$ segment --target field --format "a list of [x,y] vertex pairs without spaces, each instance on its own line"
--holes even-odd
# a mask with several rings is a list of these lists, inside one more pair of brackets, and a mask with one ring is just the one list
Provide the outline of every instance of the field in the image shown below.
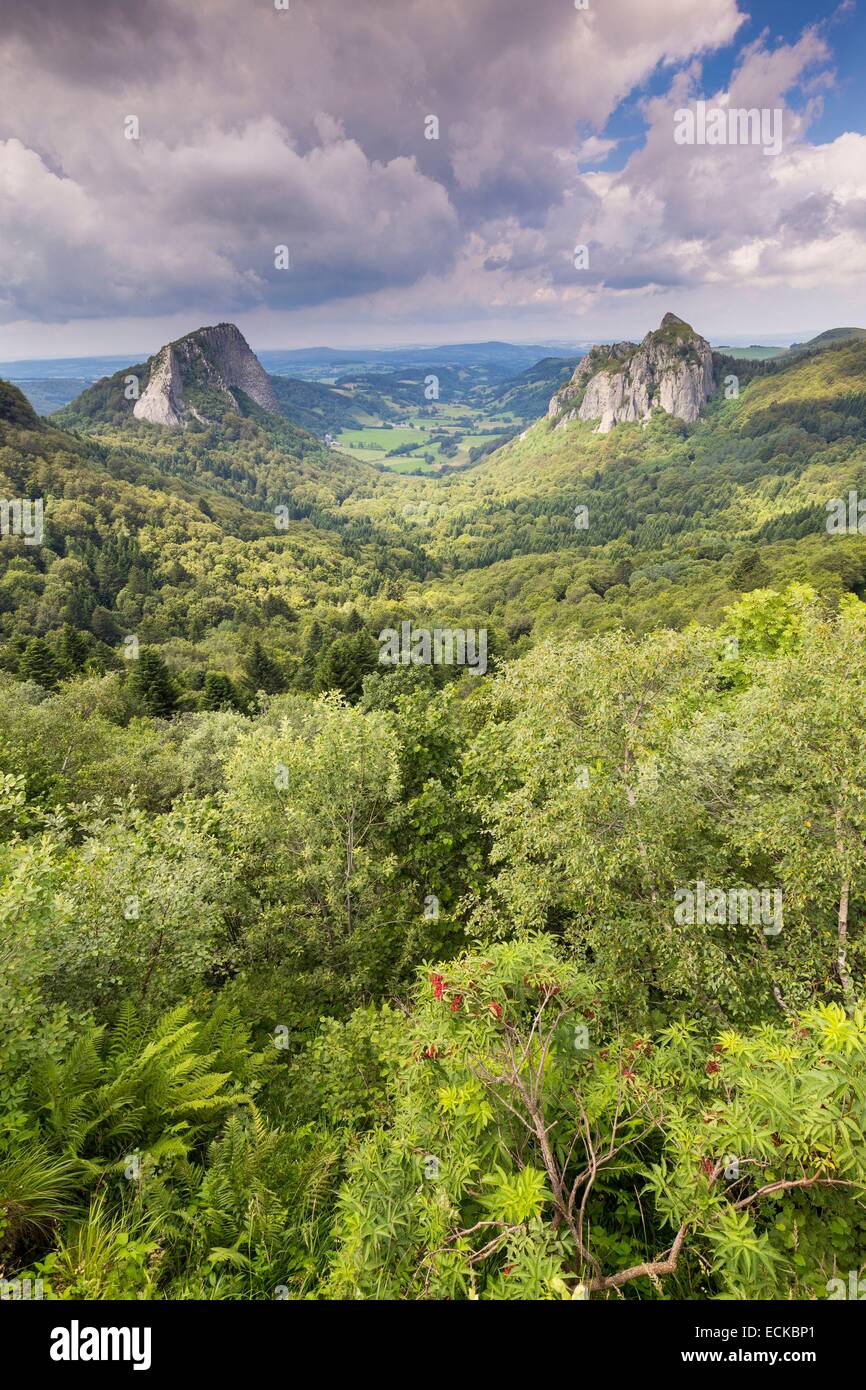
[[350,453],[352,457],[381,465],[397,473],[436,473],[446,468],[459,468],[470,463],[470,451],[517,429],[520,423],[512,414],[494,415],[463,404],[437,407],[433,418],[409,419],[398,425],[384,424],[359,428],[345,428],[334,434],[335,446]]
[[756,360],[761,361],[783,356],[787,350],[783,347],[773,346],[751,345],[747,347],[733,347],[725,345],[720,345],[717,350],[733,358],[748,360]]

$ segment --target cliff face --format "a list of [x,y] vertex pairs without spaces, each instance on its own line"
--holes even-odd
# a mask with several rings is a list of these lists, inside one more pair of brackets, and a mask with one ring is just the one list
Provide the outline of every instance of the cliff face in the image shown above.
[[183,427],[192,419],[207,423],[227,409],[238,409],[240,391],[263,409],[278,414],[279,408],[269,378],[239,330],[231,323],[200,329],[184,338],[163,347],[151,360],[147,385],[133,407],[135,418],[170,427]]
[[562,416],[565,411],[569,412],[562,420],[576,418],[577,412],[591,380],[611,369],[616,369],[617,365],[630,357],[638,349],[635,343],[625,341],[617,344],[593,346],[576,368],[570,381],[555,394],[549,404],[548,413],[550,417]]
[[648,333],[639,345],[627,342],[594,347],[578,366],[571,381],[551,399],[548,414],[559,425],[575,418],[598,421],[597,432],[606,433],[619,421],[647,420],[654,406],[688,422],[695,422],[714,387],[711,346],[687,324],[669,312],[664,317],[658,330]]

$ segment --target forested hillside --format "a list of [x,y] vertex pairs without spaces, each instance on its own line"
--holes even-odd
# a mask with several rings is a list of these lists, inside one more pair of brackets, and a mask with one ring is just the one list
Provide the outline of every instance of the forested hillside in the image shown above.
[[[719,363],[715,393],[694,425],[662,413],[599,435],[590,421],[542,418],[471,468],[440,477],[399,476],[351,458],[269,411],[243,403],[175,430],[136,419],[123,403],[122,371],[46,422],[14,387],[0,383],[0,496],[44,501],[40,543],[5,524],[0,545],[0,1277],[42,1279],[55,1299],[324,1299],[821,1298],[864,1259],[866,692],[866,536],[827,532],[828,501],[866,490],[866,343],[847,339],[785,362]],[[403,625],[487,630],[488,669],[379,662],[381,631]]]

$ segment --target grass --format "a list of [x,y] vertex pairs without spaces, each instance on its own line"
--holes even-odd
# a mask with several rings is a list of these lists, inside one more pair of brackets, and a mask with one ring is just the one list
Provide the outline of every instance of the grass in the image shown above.
[[725,345],[721,345],[713,349],[735,359],[748,360],[767,360],[785,355],[787,349],[783,347],[778,347],[755,345],[747,347],[733,347]]
[[[511,424],[511,416],[491,417],[478,409],[463,405],[438,406],[435,416],[422,419],[408,419],[391,428],[372,425],[366,428],[343,429],[335,435],[338,447],[367,462],[378,463],[396,473],[434,472],[443,467],[466,464],[471,448],[503,433]],[[450,455],[442,451],[441,443],[432,437],[444,434],[457,444],[457,452]],[[409,445],[413,446],[411,453],[388,458],[389,452]]]

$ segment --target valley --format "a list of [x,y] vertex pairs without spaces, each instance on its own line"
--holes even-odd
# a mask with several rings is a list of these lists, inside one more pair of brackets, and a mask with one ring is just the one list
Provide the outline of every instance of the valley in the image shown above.
[[0,1307],[25,1374],[66,1376],[72,1362],[197,1380],[231,1376],[228,1351],[284,1358],[289,1335],[378,1303],[405,1322],[412,1304],[437,1305],[446,1326],[464,1303],[593,1303],[574,1323],[634,1378],[715,1364],[810,1368],[824,1381],[852,1374],[866,1280],[866,326],[866,133],[862,94],[864,6],[745,0],[346,3],[342,0],[4,0],[0,40],[0,1060]]
[[[795,1175],[829,1091],[794,1109],[779,1098],[793,1076],[817,1065],[836,1098],[860,1085],[866,1042],[845,1053],[866,956],[861,879],[866,655],[866,535],[828,523],[828,503],[866,496],[866,339],[843,333],[766,362],[717,353],[683,320],[669,314],[640,340],[534,364],[513,377],[441,366],[441,400],[418,404],[428,366],[323,383],[268,374],[232,324],[201,328],[94,383],[46,419],[12,383],[0,383],[0,492],[42,503],[39,545],[12,502],[0,512],[0,905],[10,945],[0,993],[21,1023],[5,1046],[35,1173],[54,1170],[33,1087],[58,1114],[68,1093],[104,1117],[99,1137],[71,1141],[105,1177],[126,1238],[138,1239],[152,1202],[179,1230],[144,1269],[107,1254],[97,1270],[65,1243],[103,1219],[98,1206],[51,1251],[25,1205],[5,1244],[15,1278],[50,1279],[61,1297],[268,1298],[277,1283],[289,1298],[461,1297],[463,1272],[488,1258],[485,1297],[574,1297],[575,1277],[553,1254],[546,1206],[570,1160],[555,1153],[521,1169],[519,1130],[504,1139],[534,1214],[529,1255],[487,1106],[522,1107],[519,1076],[479,1087],[476,1052],[539,1033],[614,1135],[623,1084],[639,1119],[653,1100],[653,1140],[689,1204],[703,1198],[712,1153],[758,1150],[766,1184],[780,1167],[792,1189],[784,1210],[805,1229],[811,1261],[795,1266],[761,1188],[749,1226],[726,1236],[729,1200],[709,1204],[679,1270],[659,1271],[676,1296],[823,1297],[840,1243]],[[476,1251],[425,1279],[409,1256],[356,1232],[350,1212],[395,1202],[416,1234],[435,1211],[442,1242],[458,1219],[428,1202],[423,1173],[434,1173],[477,1220],[478,1201],[457,1176],[463,1163],[485,1167],[508,1261]],[[665,1196],[641,1214],[611,1173],[589,1208],[621,1244],[595,1241],[586,1296],[638,1295],[666,1235]],[[78,1041],[62,1064],[44,1057],[25,1020],[38,1010]],[[117,1138],[102,1097],[118,1094],[147,1115],[149,1087],[174,1095]],[[864,1234],[851,1199],[828,1188],[822,1199],[845,1226],[849,1262]],[[540,1101],[553,1122],[575,1120],[552,1071]],[[768,1269],[742,1274],[738,1251],[757,1238],[772,1252]],[[126,1209],[115,1166],[137,1173],[145,1206]],[[236,1207],[222,1176],[239,1155],[248,1166]],[[386,422],[345,423],[375,393]],[[833,1110],[828,1139],[845,1164],[845,1123]],[[842,897],[853,913],[841,939],[837,878],[852,864]],[[54,1189],[73,1200],[83,1180],[64,1169]],[[714,912],[683,910],[711,882]],[[264,1107],[250,1129],[241,1085]],[[199,1081],[208,1102],[187,1128]],[[435,436],[442,461],[419,467]],[[731,1263],[707,1255],[729,1239]],[[750,1070],[768,1078],[756,1098]]]
[[[578,356],[544,356],[544,348],[492,343],[374,353],[354,359],[351,354],[322,349],[310,352],[266,352],[260,355],[282,412],[291,421],[365,460],[402,473],[433,473],[464,467],[505,437],[518,431],[542,413],[552,392],[572,371]],[[40,414],[60,412],[104,376],[100,369],[110,364],[112,378],[121,375],[117,362],[84,359],[69,366],[91,371],[87,377],[60,374],[62,362],[0,364]]]
[[[170,496],[180,491],[205,512],[219,545],[235,545],[244,534],[250,579],[284,553],[292,567],[269,580],[253,602],[260,613],[275,605],[297,616],[271,625],[281,661],[300,661],[313,592],[317,603],[339,607],[353,590],[334,583],[335,572],[355,573],[354,601],[381,627],[393,607],[410,602],[420,616],[440,616],[460,626],[463,611],[494,624],[502,652],[518,651],[553,627],[596,632],[623,623],[638,632],[660,620],[678,625],[693,617],[716,622],[737,593],[739,575],[781,583],[807,574],[825,591],[862,583],[862,555],[856,544],[833,548],[824,537],[824,500],[862,485],[862,382],[865,347],[844,341],[763,375],[759,372],[736,400],[727,400],[721,385],[725,359],[718,358],[716,392],[696,423],[679,422],[662,409],[643,423],[622,423],[600,436],[597,421],[574,419],[576,398],[566,379],[572,363],[551,359],[527,373],[538,418],[526,425],[515,413],[467,415],[467,407],[440,401],[412,411],[410,391],[423,390],[423,375],[404,385],[404,422],[328,432],[332,447],[296,425],[261,415],[243,394],[216,427],[202,417],[182,431],[137,421],[122,392],[132,366],[90,388],[51,420],[76,430],[79,451],[138,486],[149,477]],[[159,616],[165,571],[184,570],[186,591],[199,565],[188,566],[183,550],[171,564],[165,546],[150,562],[147,640],[166,630]],[[313,587],[290,580],[300,542],[333,557],[336,572],[315,565]],[[468,428],[454,454],[446,442],[437,478],[429,441]],[[217,635],[195,621],[198,671]],[[274,532],[273,511],[281,506],[293,519],[288,535]],[[121,605],[120,625],[143,620],[139,602]],[[588,526],[577,530],[572,520],[577,506],[587,508]],[[222,594],[226,613],[235,611],[233,596]],[[377,536],[385,542],[385,554],[374,555]]]

